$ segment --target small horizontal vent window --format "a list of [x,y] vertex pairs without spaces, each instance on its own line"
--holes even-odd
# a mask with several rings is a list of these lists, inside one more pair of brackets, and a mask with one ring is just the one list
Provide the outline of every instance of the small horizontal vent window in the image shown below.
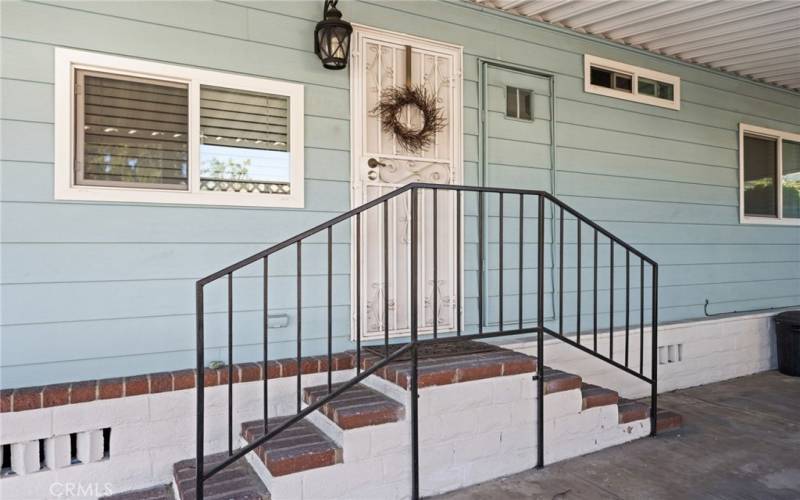
[[680,106],[680,79],[675,76],[615,61],[589,55],[585,55],[585,91],[591,93],[662,107],[678,110]]
[[647,95],[670,101],[674,100],[674,85],[659,81],[649,79],[642,77],[638,77],[638,90],[639,94]]
[[286,97],[260,93],[203,86],[200,93],[201,189],[213,191],[275,192],[288,193],[290,188],[289,115],[289,101]]
[[188,184],[188,85],[77,70],[76,106],[78,126],[76,132],[76,184],[95,185],[186,189]]
[[632,76],[628,74],[620,73],[592,66],[591,71],[591,84],[608,88],[620,90],[626,92],[632,92]]

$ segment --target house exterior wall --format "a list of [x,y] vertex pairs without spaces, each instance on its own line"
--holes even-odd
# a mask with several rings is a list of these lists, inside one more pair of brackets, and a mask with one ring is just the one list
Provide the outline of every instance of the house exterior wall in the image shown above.
[[[4,2],[0,4],[2,40],[2,192],[2,337],[0,387],[10,387],[142,373],[192,366],[194,358],[194,280],[350,208],[349,85],[347,72],[325,71],[314,54],[311,33],[321,14],[321,2]],[[660,319],[673,322],[702,317],[704,300],[709,299],[712,313],[800,304],[800,227],[739,224],[737,128],[740,122],[797,133],[800,129],[800,99],[798,95],[501,14],[461,2],[356,2],[339,4],[349,21],[464,45],[464,183],[479,183],[479,60],[489,58],[554,74],[555,161],[549,173],[556,195],[660,263]],[[305,85],[306,200],[304,209],[268,209],[54,201],[53,195],[54,49],[60,46],[298,82]],[[681,111],[669,110],[583,92],[583,56],[585,52],[681,77]],[[336,350],[349,347],[349,248],[343,244],[336,249],[335,304]],[[304,353],[322,352],[325,330],[324,293],[309,294],[304,313]],[[494,186],[518,186],[527,177],[525,146],[508,144],[509,160],[491,176]],[[292,303],[286,297],[271,312],[289,314],[288,326],[274,329],[271,357],[294,355],[295,327]],[[324,259],[308,257],[304,274],[311,290],[324,283]],[[224,334],[209,333],[207,360],[224,359]],[[242,354],[258,347],[259,333],[255,330],[236,333]],[[294,270],[284,270],[274,286],[291,286]],[[224,313],[211,309],[209,324],[224,321]]]

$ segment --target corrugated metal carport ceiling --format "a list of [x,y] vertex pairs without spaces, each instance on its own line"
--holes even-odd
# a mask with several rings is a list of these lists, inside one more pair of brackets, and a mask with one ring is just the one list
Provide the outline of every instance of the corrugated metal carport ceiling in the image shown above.
[[476,3],[551,24],[598,36],[624,44],[700,65],[743,76],[796,91],[800,91],[800,0],[538,0],[471,0]]

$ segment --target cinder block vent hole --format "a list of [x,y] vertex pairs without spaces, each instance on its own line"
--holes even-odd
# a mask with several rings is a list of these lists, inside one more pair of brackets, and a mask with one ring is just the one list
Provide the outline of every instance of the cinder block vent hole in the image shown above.
[[78,458],[77,434],[78,433],[70,433],[70,452],[71,464],[78,464],[82,462]]
[[47,467],[46,463],[45,446],[45,439],[38,439],[38,445],[39,459],[40,469],[46,469]]
[[2,461],[0,467],[0,477],[6,476],[14,474],[11,468],[11,444],[3,444],[2,447]]
[[683,358],[683,344],[671,344],[673,345],[660,346],[658,349],[658,360],[660,365],[682,362]]
[[110,457],[110,448],[111,432],[111,428],[110,427],[102,429],[103,435],[103,458],[106,459]]

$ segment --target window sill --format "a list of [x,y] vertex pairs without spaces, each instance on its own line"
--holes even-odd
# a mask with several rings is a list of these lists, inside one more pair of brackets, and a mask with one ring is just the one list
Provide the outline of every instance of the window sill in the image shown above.
[[304,208],[304,197],[302,186],[290,195],[272,194],[235,193],[211,192],[194,192],[171,190],[152,190],[104,187],[72,186],[65,189],[57,189],[54,196],[55,200],[74,201],[92,201],[97,202],[159,204],[192,205],[261,208]]
[[780,219],[773,217],[742,216],[740,218],[740,224],[755,225],[767,225],[790,226],[800,226],[800,219],[790,218],[786,218]]

